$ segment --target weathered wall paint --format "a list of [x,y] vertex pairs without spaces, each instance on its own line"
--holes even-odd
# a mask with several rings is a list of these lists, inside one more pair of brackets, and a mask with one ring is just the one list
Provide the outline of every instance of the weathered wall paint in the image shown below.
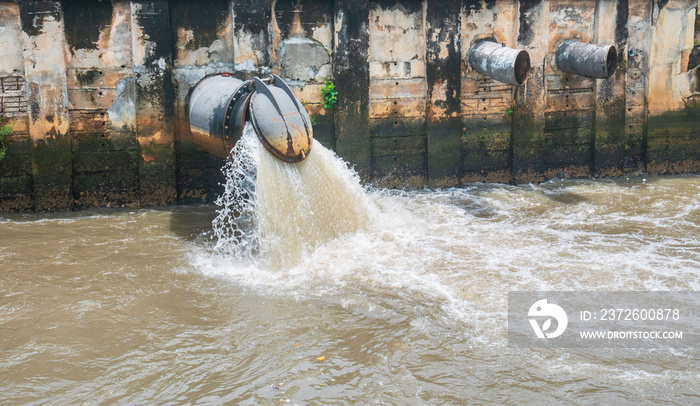
[[[191,139],[186,111],[189,94],[197,82],[209,75],[229,72],[241,80],[274,72],[284,78],[316,121],[315,139],[332,148],[358,170],[363,181],[386,187],[447,187],[479,182],[533,182],[556,177],[616,176],[633,173],[683,173],[700,171],[700,45],[700,25],[697,0],[602,0],[468,0],[440,2],[421,0],[264,0],[216,0],[203,4],[182,0],[117,0],[85,3],[75,0],[0,1],[0,116],[15,129],[6,142],[9,154],[0,164],[0,210],[48,210],[95,206],[144,206],[212,200],[220,190],[222,161],[201,150]],[[466,58],[472,46],[483,39],[529,51],[532,66],[528,81],[522,86],[505,85],[472,70]],[[589,79],[561,72],[554,57],[559,44],[569,39],[617,46],[619,67],[611,79]],[[327,80],[335,81],[339,99],[334,109],[323,108],[321,90]]]
[[513,131],[511,149],[511,171],[513,182],[533,182],[542,181],[547,178],[549,156],[547,139],[544,134],[546,97],[545,66],[549,49],[550,9],[550,0],[520,0],[519,5],[519,12],[517,18],[517,32],[515,48],[524,49],[529,52],[532,64],[530,76],[525,85],[514,88]]
[[346,1],[336,0],[334,4],[334,48],[333,75],[338,93],[338,100],[335,107],[336,149],[337,153],[353,165],[364,181],[369,180],[371,169],[371,150],[369,116],[369,75],[368,56],[370,23],[369,18],[369,2],[365,0],[356,0]]
[[[66,48],[67,83],[69,103],[71,148],[73,156],[73,190],[74,204],[79,207],[102,206],[139,206],[138,170],[139,154],[135,128],[135,114],[132,60],[131,11],[129,2],[103,2],[95,7],[84,8],[84,2],[71,0],[62,2],[66,31]],[[98,21],[96,25],[84,25],[83,21]]]
[[694,0],[654,2],[652,10],[651,46],[649,52],[648,84],[647,91],[648,109],[647,158],[647,171],[654,173],[683,173],[700,171],[700,98],[698,80],[698,68],[688,69],[689,57],[694,46],[695,26],[694,22],[697,14],[697,5]]
[[141,204],[145,206],[165,205],[176,202],[173,107],[174,99],[172,48],[170,35],[171,31],[170,21],[167,17],[170,13],[168,0],[132,0],[131,5],[131,17],[133,52],[133,81],[136,112],[136,131],[140,152],[138,163]]
[[509,182],[511,178],[511,151],[513,95],[514,86],[498,82],[471,69],[468,60],[469,50],[480,41],[489,40],[513,48],[516,44],[516,19],[518,4],[514,2],[501,0],[487,2],[480,0],[463,1],[461,36],[461,54],[462,64],[461,87],[461,112],[462,121],[461,144],[461,185],[476,182]]
[[32,142],[29,136],[29,124],[26,83],[24,71],[23,48],[23,33],[21,28],[19,7],[17,3],[0,3],[0,52],[3,56],[0,60],[0,87],[2,91],[0,98],[0,115],[6,122],[13,127],[13,133],[6,138],[5,143],[7,150],[7,155],[0,165],[0,211],[17,210],[31,210],[34,206],[34,191],[32,167]]
[[20,19],[23,31],[22,40],[24,47],[23,52],[29,115],[29,133],[32,143],[32,167],[35,202],[34,209],[40,211],[54,209],[63,210],[73,208],[72,185],[72,166],[71,145],[69,133],[69,119],[66,75],[65,44],[62,9],[58,1],[29,0],[20,2]]
[[628,70],[628,49],[627,44],[629,35],[628,22],[628,1],[617,1],[607,0],[598,2],[595,17],[595,44],[613,44],[617,50],[618,67],[613,77],[606,80],[595,80],[595,104],[594,151],[593,172],[596,177],[617,176],[643,169],[642,162],[641,140],[633,135],[628,135],[625,118],[626,100],[626,77]]
[[369,19],[370,23],[368,56],[370,73],[369,94],[369,110],[371,162],[371,172],[370,177],[375,185],[385,187],[420,187],[428,182],[426,113],[427,105],[425,7],[422,1],[384,1],[370,2]]
[[627,24],[628,38],[625,80],[625,139],[629,147],[625,151],[625,160],[628,166],[626,172],[632,172],[646,169],[647,105],[646,93],[649,58],[649,50],[651,38],[651,13],[652,3],[644,0],[628,0],[628,20]]
[[270,0],[233,0],[232,4],[234,21],[234,49],[235,71],[248,72],[247,77],[253,74],[260,74],[271,72],[270,25],[272,4]]
[[461,119],[460,115],[461,71],[460,34],[461,0],[450,0],[439,2],[427,2],[426,19],[426,35],[427,39],[426,54],[426,75],[428,90],[428,105],[427,120],[428,138],[427,142],[429,182],[429,187],[450,187],[459,185],[460,174]]

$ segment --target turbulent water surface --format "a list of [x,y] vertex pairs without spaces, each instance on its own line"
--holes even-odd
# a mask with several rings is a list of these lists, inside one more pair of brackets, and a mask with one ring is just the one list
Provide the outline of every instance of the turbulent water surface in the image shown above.
[[[247,186],[248,206],[236,206],[230,188],[219,206],[184,206],[154,210],[93,210],[64,214],[0,214],[0,404],[191,404],[504,404],[700,404],[700,352],[696,350],[651,349],[522,350],[508,347],[506,331],[507,292],[514,290],[700,290],[700,176],[551,182],[540,185],[477,185],[460,189],[407,191],[363,190],[333,154],[317,145],[308,160],[293,169],[265,156],[264,151],[251,153],[257,181]],[[224,225],[239,220],[239,231]],[[245,184],[230,179],[228,187]]]

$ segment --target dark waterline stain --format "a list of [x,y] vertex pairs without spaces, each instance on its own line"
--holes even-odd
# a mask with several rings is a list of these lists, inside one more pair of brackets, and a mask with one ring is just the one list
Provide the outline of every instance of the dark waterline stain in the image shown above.
[[[71,49],[97,49],[100,33],[111,25],[113,12],[112,3],[108,1],[91,2],[87,7],[85,1],[75,0],[62,0],[64,20],[64,29],[67,42]],[[105,33],[109,34],[108,29]]]

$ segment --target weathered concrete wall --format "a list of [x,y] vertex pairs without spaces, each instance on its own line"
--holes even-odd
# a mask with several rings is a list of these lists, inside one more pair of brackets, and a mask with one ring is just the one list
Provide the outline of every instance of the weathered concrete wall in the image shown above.
[[21,28],[19,9],[16,3],[0,3],[0,51],[4,57],[0,59],[0,85],[2,89],[0,112],[3,118],[8,119],[14,130],[5,142],[7,149],[7,155],[4,160],[0,162],[0,210],[26,210],[34,207],[34,190],[32,160],[32,141],[29,134],[28,86],[25,77],[23,43],[23,34]]
[[[111,4],[107,2],[96,3],[93,7],[85,7],[83,2],[73,0],[62,2],[65,37],[64,51],[67,71],[69,126],[73,166],[73,191],[74,205],[82,207],[115,205],[138,206],[140,197],[138,185],[140,156],[136,128],[135,87],[132,50],[131,9],[128,1]],[[92,21],[88,26],[83,22]]]
[[462,19],[461,57],[462,61],[461,92],[462,131],[461,136],[461,184],[476,182],[511,182],[511,163],[512,115],[507,114],[508,109],[514,108],[514,86],[498,82],[471,69],[467,61],[469,50],[478,42],[488,40],[503,44],[509,47],[516,47],[518,3],[501,0],[487,4],[477,1],[463,2]]
[[19,11],[22,29],[23,57],[29,113],[29,133],[32,145],[31,160],[35,203],[36,210],[44,210],[53,208],[64,209],[72,207],[72,170],[71,139],[69,133],[69,100],[67,90],[66,59],[64,53],[65,44],[63,18],[60,5],[54,2],[28,1],[23,3]]
[[377,185],[389,187],[419,187],[428,183],[426,108],[427,104],[425,3],[418,0],[400,2],[392,1],[370,2],[369,19],[370,23],[368,56],[370,75],[369,93],[370,147],[371,156],[370,169],[371,178]]
[[[219,191],[221,161],[194,145],[185,112],[191,88],[206,75],[228,72],[242,79],[274,72],[286,79],[315,120],[314,137],[354,165],[364,181],[387,187],[451,187],[476,182],[533,182],[556,177],[616,176],[627,173],[684,173],[700,171],[700,22],[696,0],[584,0],[453,0],[436,3],[424,0],[219,0],[202,3],[180,0],[118,0],[95,2],[72,0],[0,1],[0,115],[15,129],[6,142],[8,156],[0,162],[0,210],[49,210],[96,206],[147,206],[211,200]],[[484,39],[529,51],[532,66],[524,86],[505,85],[473,70],[467,61],[470,48]],[[610,79],[588,79],[560,71],[554,57],[559,45],[569,39],[616,46],[620,66]],[[333,80],[339,93],[334,109],[324,109],[320,92],[326,80]]]
[[648,105],[648,123],[646,163],[648,171],[655,173],[680,173],[700,171],[700,151],[698,138],[700,134],[700,71],[697,67],[689,71],[689,57],[694,46],[697,10],[698,5],[688,1],[670,1],[666,2],[655,2],[651,11],[651,32],[649,56],[647,97]]

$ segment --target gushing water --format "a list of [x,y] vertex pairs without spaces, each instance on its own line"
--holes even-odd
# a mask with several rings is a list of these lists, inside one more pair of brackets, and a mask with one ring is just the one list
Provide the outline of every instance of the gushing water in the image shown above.
[[213,228],[216,239],[214,250],[219,253],[235,257],[239,259],[249,258],[257,252],[259,243],[257,198],[255,184],[259,159],[260,145],[254,133],[248,124],[243,136],[232,150],[233,159],[229,159],[222,170],[226,178],[224,186],[224,192],[217,198],[216,203],[220,208],[216,217],[213,222]]
[[217,203],[220,207],[213,225],[217,239],[215,250],[239,259],[246,259],[264,263],[273,269],[288,268],[298,264],[317,247],[344,234],[362,229],[369,221],[371,206],[356,174],[340,159],[317,141],[307,159],[293,164],[282,162],[261,147],[251,127],[247,125],[242,138],[232,150],[233,159],[229,160],[224,169],[227,180],[224,193],[218,198]]

